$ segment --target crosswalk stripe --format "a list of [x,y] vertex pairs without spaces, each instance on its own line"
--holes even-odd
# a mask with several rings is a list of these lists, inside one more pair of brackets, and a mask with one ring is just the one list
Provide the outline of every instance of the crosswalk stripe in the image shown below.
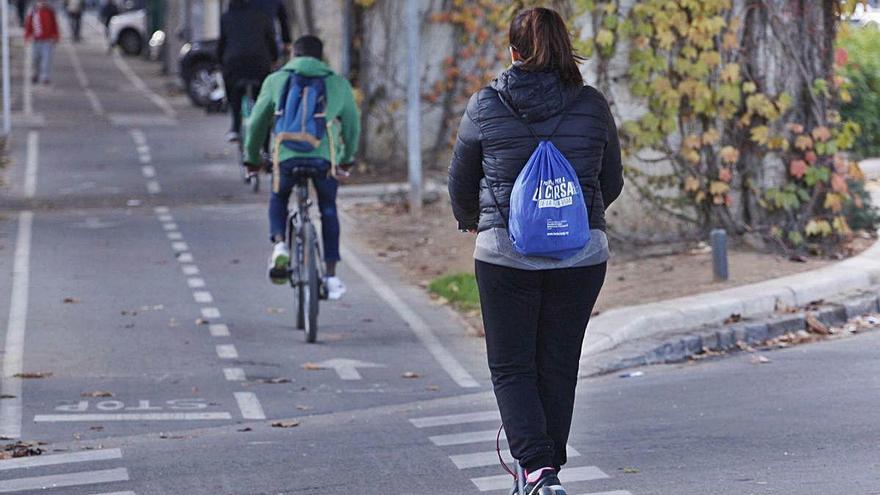
[[[608,476],[598,468],[594,466],[585,466],[574,468],[566,468],[561,471],[559,476],[561,483],[570,483],[608,478]],[[512,477],[509,475],[497,475],[485,477],[473,478],[471,480],[477,487],[481,491],[485,491],[507,489],[512,486]]]
[[70,453],[35,456],[21,458],[11,459],[0,462],[0,471],[7,470],[72,463],[118,459],[122,457],[122,453],[120,449],[107,449],[103,450],[95,450]]
[[[489,430],[439,435],[429,437],[429,440],[437,446],[450,446],[474,443],[493,441],[497,440],[498,429]],[[501,440],[505,439],[505,433],[501,432]]]
[[[456,455],[449,456],[458,469],[464,469],[477,467],[490,466],[498,464],[498,455],[497,451],[493,450],[492,451],[480,452]],[[501,450],[501,455],[505,462],[511,464],[515,461],[508,450]],[[567,448],[567,454],[569,458],[577,457],[581,454],[575,449],[569,445]]]
[[105,470],[81,472],[15,479],[0,481],[0,493],[8,493],[29,490],[40,490],[50,488],[56,488],[124,481],[129,481],[128,469],[122,468]]
[[479,422],[494,421],[500,421],[500,413],[497,411],[488,411],[473,413],[417,418],[410,419],[410,421],[416,428],[422,428]]

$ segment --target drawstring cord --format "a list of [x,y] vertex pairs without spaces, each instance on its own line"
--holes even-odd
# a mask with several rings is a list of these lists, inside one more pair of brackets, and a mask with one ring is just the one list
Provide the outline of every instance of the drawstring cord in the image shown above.
[[517,481],[517,477],[515,473],[510,469],[504,460],[501,454],[500,443],[500,436],[503,429],[503,422],[499,428],[496,437],[496,452],[500,463],[504,470],[513,477],[515,482]]

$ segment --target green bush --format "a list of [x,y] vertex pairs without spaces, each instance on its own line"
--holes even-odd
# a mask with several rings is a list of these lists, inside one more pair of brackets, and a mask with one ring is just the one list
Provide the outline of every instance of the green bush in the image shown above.
[[476,280],[473,274],[465,273],[460,273],[440,277],[430,282],[428,288],[431,293],[443,298],[462,311],[471,311],[480,309],[479,295]]
[[867,158],[880,156],[880,30],[875,25],[861,28],[852,28],[843,30],[838,40],[838,46],[846,50],[848,59],[842,70],[842,75],[849,79],[851,84],[849,91],[852,97],[851,101],[843,105],[841,113],[844,120],[852,120],[861,126],[861,134],[857,139],[852,151],[859,158]]

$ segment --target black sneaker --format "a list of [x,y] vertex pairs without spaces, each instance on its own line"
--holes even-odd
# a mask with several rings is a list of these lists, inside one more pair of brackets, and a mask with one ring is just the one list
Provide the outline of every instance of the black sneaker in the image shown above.
[[[555,473],[550,473],[543,475],[536,483],[527,483],[525,486],[525,495],[567,495],[567,493],[561,485],[560,481]],[[519,495],[517,483],[514,481],[514,486],[511,492],[511,495]]]

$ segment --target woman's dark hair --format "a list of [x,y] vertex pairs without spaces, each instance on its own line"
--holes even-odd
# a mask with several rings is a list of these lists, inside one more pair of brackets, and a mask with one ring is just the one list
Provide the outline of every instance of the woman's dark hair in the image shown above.
[[577,65],[586,59],[574,53],[569,32],[562,17],[555,10],[544,8],[531,8],[519,12],[510,24],[509,35],[510,45],[523,57],[519,68],[529,71],[557,71],[565,85],[583,86],[583,78]]

